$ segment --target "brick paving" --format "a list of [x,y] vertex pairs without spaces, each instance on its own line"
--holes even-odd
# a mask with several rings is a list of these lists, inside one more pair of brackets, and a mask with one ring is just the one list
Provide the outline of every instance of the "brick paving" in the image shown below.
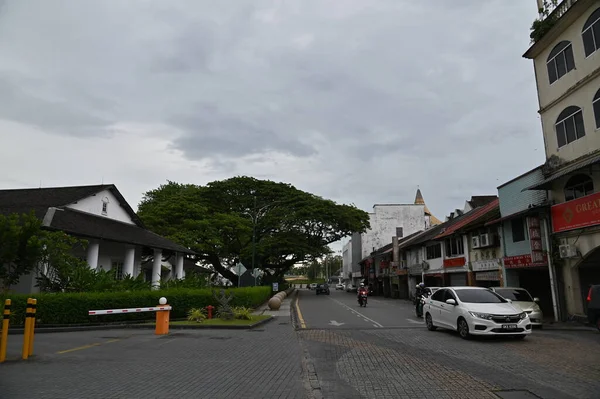
[[[75,333],[78,338],[72,347],[79,347],[88,335],[88,344],[99,342],[98,346],[61,354],[47,350],[53,340],[63,343],[65,334],[38,334],[42,353],[27,361],[11,361],[0,365],[0,398],[5,399],[57,399],[84,398],[88,399],[141,398],[305,398],[307,393],[301,359],[303,353],[289,317],[279,317],[267,324],[254,330],[173,330],[169,336],[157,337],[150,331],[117,330],[100,332],[110,339],[100,340],[99,332]],[[63,344],[57,351],[66,350]]]
[[497,398],[494,391],[519,389],[527,390],[544,399],[558,398],[598,398],[600,390],[600,365],[598,354],[600,350],[600,337],[593,333],[555,333],[537,332],[522,342],[504,338],[467,341],[462,340],[455,334],[447,332],[430,332],[422,328],[400,329],[336,330],[331,329],[298,331],[314,362],[324,398],[365,398],[369,397],[386,398]]

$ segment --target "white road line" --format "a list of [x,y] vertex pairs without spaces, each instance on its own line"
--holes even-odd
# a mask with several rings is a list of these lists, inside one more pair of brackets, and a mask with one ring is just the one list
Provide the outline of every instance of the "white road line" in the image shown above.
[[376,327],[382,328],[384,326],[379,323],[367,317],[361,313],[353,309],[341,302],[335,299],[331,298],[330,299],[342,306],[346,308],[352,312],[363,317],[366,321],[370,322]]
[[422,321],[417,321],[410,319],[405,319],[408,321],[415,324],[424,324],[424,322]]

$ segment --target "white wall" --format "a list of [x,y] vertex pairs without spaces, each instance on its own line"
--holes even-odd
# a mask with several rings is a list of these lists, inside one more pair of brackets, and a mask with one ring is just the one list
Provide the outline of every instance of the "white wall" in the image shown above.
[[369,214],[372,228],[362,235],[362,258],[368,256],[373,250],[373,248],[378,249],[392,242],[392,237],[396,235],[396,227],[402,227],[404,237],[425,229],[425,224],[424,205],[402,204],[398,205],[374,205],[374,212]]
[[342,259],[343,277],[344,279],[348,279],[348,275],[352,270],[352,241],[350,240],[343,246],[342,253]]
[[[108,189],[74,203],[67,206],[69,208],[89,213],[96,215],[103,216],[123,222],[127,223],[134,224],[129,214],[121,205],[116,197]],[[107,211],[106,214],[102,214],[103,200],[108,201]]]

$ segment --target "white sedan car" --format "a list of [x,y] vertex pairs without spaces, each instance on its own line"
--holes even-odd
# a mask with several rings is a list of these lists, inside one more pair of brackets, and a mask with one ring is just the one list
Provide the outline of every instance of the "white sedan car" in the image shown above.
[[478,287],[445,287],[438,290],[426,300],[424,311],[427,328],[432,331],[439,327],[458,331],[459,335],[464,339],[468,339],[472,335],[508,335],[523,339],[532,332],[531,322],[527,314],[504,298],[486,288]]

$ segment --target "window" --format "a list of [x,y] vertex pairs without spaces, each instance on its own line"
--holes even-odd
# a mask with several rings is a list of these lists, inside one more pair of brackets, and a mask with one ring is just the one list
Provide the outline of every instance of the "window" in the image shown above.
[[108,198],[106,197],[105,196],[102,200],[102,213],[103,215],[107,215],[107,209],[109,202]]
[[563,110],[558,117],[555,125],[556,129],[558,148],[562,147],[572,142],[585,136],[582,109],[576,106],[571,106]]
[[457,301],[457,299],[454,294],[453,294],[451,290],[444,290],[446,291],[445,294],[443,301],[445,302],[446,301],[449,299],[455,299],[453,300]]
[[569,201],[594,193],[594,188],[592,179],[588,175],[582,174],[577,174],[569,179],[565,185],[564,191],[565,195],[565,201]]
[[507,301],[497,294],[493,292],[486,289],[456,289],[454,290],[461,302],[470,303],[504,303]]
[[462,236],[458,236],[460,237],[453,237],[447,240],[446,241],[446,256],[450,257],[462,255],[464,254],[464,246],[462,238]]
[[513,243],[514,242],[520,242],[525,240],[525,226],[524,219],[522,218],[518,218],[511,220],[512,234]]
[[115,274],[115,279],[118,280],[122,280],[123,278],[123,262],[119,261],[113,261],[112,264],[112,269],[111,269]]
[[600,90],[598,90],[595,95],[593,99],[593,111],[594,109],[596,128],[600,130]]
[[570,42],[566,41],[562,41],[556,45],[550,53],[547,60],[547,67],[550,84],[552,84],[570,71],[574,69],[575,65],[572,46]]
[[444,300],[446,289],[439,289],[441,290],[437,290],[431,297],[432,300],[443,302]]
[[582,37],[586,58],[592,54],[600,48],[600,8],[592,13],[584,25],[582,31]]
[[495,292],[505,298],[505,299],[509,299],[513,301],[524,302],[534,302],[533,299],[527,291],[523,289],[515,289],[501,288],[499,289],[495,289]]
[[426,247],[426,255],[428,260],[430,259],[434,259],[441,258],[441,245],[442,244],[439,243],[432,245]]

